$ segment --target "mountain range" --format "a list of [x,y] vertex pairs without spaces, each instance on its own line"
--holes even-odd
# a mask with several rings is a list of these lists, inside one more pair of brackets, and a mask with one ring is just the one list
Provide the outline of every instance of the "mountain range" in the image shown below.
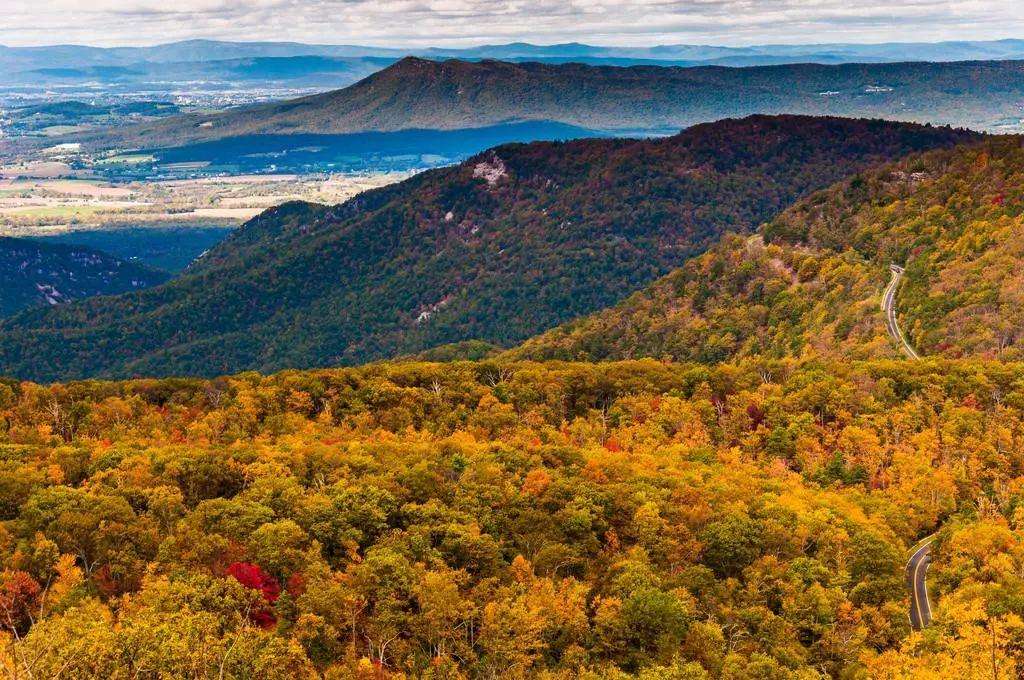
[[1024,119],[1024,62],[981,62],[771,66],[746,68],[600,67],[572,64],[445,61],[407,58],[347,88],[288,101],[234,109],[222,113],[185,115],[65,138],[97,148],[161,148],[254,135],[283,134],[338,135],[365,131],[452,130],[526,121],[546,121],[617,134],[669,132],[703,122],[758,113],[788,113],[879,118],[954,125],[993,131],[1018,129]]
[[597,139],[497,147],[457,166],[426,172],[403,183],[365,193],[335,208],[292,202],[254,218],[170,283],[141,291],[43,310],[30,310],[0,323],[0,372],[40,379],[163,374],[205,374],[356,363],[416,352],[438,345],[473,338],[508,347],[560,323],[604,308],[679,266],[729,232],[749,233],[803,196],[867,168],[915,152],[979,140],[968,131],[877,121],[783,116],[747,118],[697,126],[673,137],[647,140]]
[[[778,679],[1022,678],[1024,444],[1024,136],[877,119],[756,115],[698,124],[672,135],[507,143],[331,206],[292,202],[265,211],[204,252],[174,278],[85,248],[0,238],[0,318],[0,341],[0,664],[10,677],[55,678],[595,678]],[[712,111],[784,100],[779,82],[807,86],[811,72],[846,73],[848,67],[798,66],[745,70],[734,90],[673,88],[666,69],[405,60],[347,93],[127,131],[123,138],[182,140],[197,122],[210,137],[158,151],[166,159],[230,153],[283,156],[288,143],[397,151],[437,134],[448,146],[546,130],[555,137],[593,132],[601,120],[657,121],[673,95]],[[970,117],[1014,110],[1018,62],[885,66],[910,85],[880,84],[868,66],[849,67],[865,101],[878,95],[905,113]],[[137,253],[155,229],[89,238]],[[377,132],[298,134],[297,129],[353,123],[385,126]],[[514,118],[487,128],[451,129],[501,112]],[[574,124],[528,118],[541,110],[576,116]],[[66,104],[39,114],[96,113],[104,111]],[[732,69],[694,69],[694,80]],[[861,101],[829,89],[824,100]],[[401,128],[414,119],[435,130]]]
[[59,45],[24,47],[0,46],[0,63],[8,73],[74,65],[78,67],[137,67],[144,64],[192,63],[269,58],[319,57],[332,58],[400,58],[408,55],[436,58],[577,61],[675,61],[691,65],[712,63],[741,66],[757,63],[791,63],[795,61],[825,63],[900,61],[940,61],[1014,59],[1024,58],[1024,40],[968,41],[863,44],[833,43],[788,45],[773,44],[738,47],[707,45],[662,45],[650,47],[599,46],[576,43],[537,45],[523,42],[466,47],[394,48],[351,45],[306,44],[291,42],[236,42],[209,40],[188,40],[152,46],[102,48],[78,45]]

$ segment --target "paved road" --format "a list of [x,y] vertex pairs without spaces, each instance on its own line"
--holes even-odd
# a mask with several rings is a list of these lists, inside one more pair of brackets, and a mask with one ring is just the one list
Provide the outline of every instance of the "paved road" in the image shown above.
[[906,339],[897,322],[895,307],[895,297],[905,269],[893,263],[890,267],[892,277],[883,295],[881,307],[886,317],[887,326],[890,334],[900,345],[905,354],[912,359],[921,359],[918,354]]
[[931,562],[931,548],[934,538],[929,538],[917,547],[911,556],[906,568],[906,582],[910,595],[910,610],[909,614],[911,626],[916,630],[920,630],[931,623],[932,615],[927,589],[926,580],[927,571]]
[[[910,598],[910,608],[909,615],[911,626],[917,631],[931,624],[932,614],[927,589],[926,579],[927,571],[931,562],[931,548],[934,538],[930,537],[915,547],[906,567],[906,583]],[[904,267],[893,264],[889,266],[892,277],[883,295],[881,307],[885,314],[887,326],[890,334],[900,345],[905,354],[911,359],[919,360],[920,356],[909,343],[898,324],[895,309],[895,298],[904,273]]]

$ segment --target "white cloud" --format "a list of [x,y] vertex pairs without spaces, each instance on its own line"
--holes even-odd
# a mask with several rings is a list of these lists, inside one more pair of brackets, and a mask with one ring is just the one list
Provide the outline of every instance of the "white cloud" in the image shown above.
[[618,45],[650,45],[662,43],[745,44],[771,42],[877,42],[897,40],[985,39],[1024,36],[1024,17],[1019,0],[633,0],[622,2],[605,0],[89,0],[0,0],[0,43],[11,45],[81,43],[101,45],[144,44],[198,37],[243,40],[278,40],[406,46],[447,45],[516,40],[546,43],[574,40]]

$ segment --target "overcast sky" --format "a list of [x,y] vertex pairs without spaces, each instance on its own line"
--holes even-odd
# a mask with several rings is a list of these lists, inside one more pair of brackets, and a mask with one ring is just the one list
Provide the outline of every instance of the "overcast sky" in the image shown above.
[[276,40],[392,46],[461,45],[519,40],[541,43],[576,41],[612,45],[648,45],[668,43],[690,43],[739,45],[772,42],[871,42],[1024,37],[1024,0],[631,0],[627,2],[603,0],[0,0],[0,44],[13,45],[80,43],[109,46],[151,44],[189,38],[211,38],[235,40]]

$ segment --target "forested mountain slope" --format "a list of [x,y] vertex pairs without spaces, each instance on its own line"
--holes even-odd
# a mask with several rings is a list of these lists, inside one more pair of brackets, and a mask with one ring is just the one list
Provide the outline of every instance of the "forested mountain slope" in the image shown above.
[[77,246],[51,245],[23,239],[0,237],[0,316],[6,316],[30,307],[64,304],[76,300],[99,295],[109,295],[137,290],[165,282],[170,277],[166,273],[116,258],[102,252]]
[[332,208],[294,203],[269,211],[247,224],[173,282],[141,293],[21,315],[0,325],[0,373],[47,379],[98,375],[217,373],[352,363],[415,352],[448,342],[476,339],[509,346],[566,320],[604,308],[677,266],[728,231],[749,232],[800,197],[866,167],[916,151],[974,140],[977,135],[946,129],[873,121],[783,116],[731,120],[692,128],[674,137],[655,140],[588,140],[499,147],[455,167],[432,171]]
[[[1024,666],[1020,642],[1024,564],[1019,476],[1024,468],[1024,364],[980,361],[806,363],[761,360],[713,367],[647,361],[599,364],[402,364],[261,376],[56,384],[0,381],[0,663],[5,677],[100,679],[132,677],[245,680],[454,678],[749,679],[781,680],[1017,677]],[[928,581],[936,620],[923,635],[910,631],[904,583],[905,554],[914,543],[938,530]]]
[[865,359],[896,351],[886,336],[879,302],[890,262],[907,266],[896,303],[903,330],[921,354],[1016,359],[1024,355],[1024,147],[1020,137],[992,138],[982,145],[928,154],[889,167],[867,171],[798,203],[766,226],[761,237],[730,236],[711,251],[612,308],[548,332],[513,351],[512,356],[538,358],[609,359],[648,356],[715,362],[744,355],[844,354]]
[[182,116],[91,135],[76,135],[72,141],[84,141],[93,146],[161,148],[230,137],[259,134],[338,134],[368,131],[474,128],[519,121],[550,121],[600,131],[673,130],[723,118],[786,113],[884,118],[998,130],[1020,123],[1020,103],[1024,97],[1024,62],[978,62],[822,65],[808,64],[743,68],[638,66],[627,68],[561,64],[443,61],[408,58],[347,88],[298,99],[219,113]]

